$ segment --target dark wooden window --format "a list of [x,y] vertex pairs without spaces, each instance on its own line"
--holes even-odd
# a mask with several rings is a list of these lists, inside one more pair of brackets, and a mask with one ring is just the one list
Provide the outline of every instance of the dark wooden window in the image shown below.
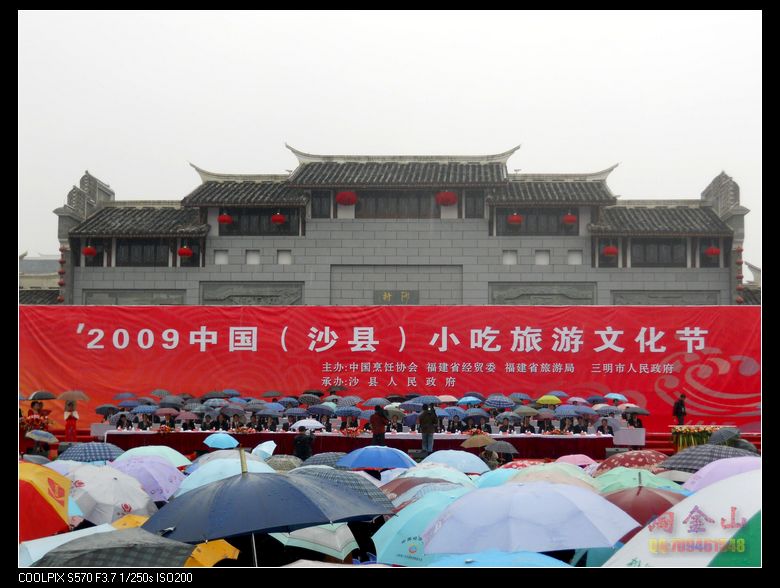
[[605,247],[610,246],[619,247],[619,239],[597,239],[598,259],[598,264],[600,268],[614,268],[618,267],[619,255],[607,256],[603,253]]
[[179,263],[180,267],[200,267],[201,255],[201,250],[202,250],[200,241],[196,241],[182,240],[182,245],[185,244],[190,247],[193,253],[192,257],[179,257]]
[[441,215],[439,208],[435,201],[433,191],[407,191],[401,192],[379,191],[358,191],[358,203],[355,206],[355,218],[370,219],[416,219],[437,218]]
[[657,239],[631,239],[631,267],[687,267],[686,239]]
[[[97,253],[95,256],[90,257],[84,256],[85,267],[103,267],[106,254],[110,248],[106,242],[102,240],[90,240],[88,244],[96,249]],[[86,246],[86,241],[82,247]]]
[[709,247],[716,247],[721,249],[721,256],[723,253],[719,241],[719,239],[715,238],[710,239],[706,238],[700,238],[698,241],[699,266],[702,268],[716,268],[720,267],[720,256],[711,257],[706,255],[705,252]]
[[171,247],[170,241],[164,239],[117,239],[116,265],[119,267],[167,267],[169,264],[169,254]]
[[[498,208],[496,212],[497,216],[497,235],[501,236],[524,235],[579,235],[579,212],[577,208]],[[523,218],[523,222],[519,225],[512,225],[507,222],[508,217],[514,213],[519,213]],[[577,222],[573,225],[565,225],[562,218],[570,212],[577,216]]]
[[[233,223],[228,225],[219,225],[219,236],[270,236],[281,235],[285,236],[298,235],[302,208],[228,208],[224,211],[233,217]],[[287,217],[287,222],[281,225],[276,225],[271,222],[271,217],[278,212]]]
[[313,191],[311,197],[311,215],[313,219],[331,218],[331,191]]
[[465,196],[465,205],[464,214],[465,218],[484,218],[485,199],[484,192],[480,191],[466,191]]

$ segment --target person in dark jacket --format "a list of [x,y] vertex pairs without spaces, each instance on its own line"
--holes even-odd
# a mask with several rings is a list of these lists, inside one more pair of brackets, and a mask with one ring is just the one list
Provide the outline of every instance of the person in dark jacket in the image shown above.
[[276,432],[277,428],[277,425],[275,421],[275,418],[270,416],[265,418],[264,429],[270,432]]
[[490,434],[492,433],[492,428],[489,423],[487,418],[486,420],[485,416],[480,418],[480,423],[478,428],[484,432]]
[[386,427],[386,432],[394,431],[399,433],[403,431],[403,423],[399,422],[399,418],[397,415],[393,415],[390,422]]
[[296,421],[295,417],[290,415],[288,418],[287,422],[283,424],[283,431],[290,431],[292,430],[292,426],[294,425]]
[[205,415],[202,422],[201,427],[202,430],[207,431],[214,430],[215,424],[211,416],[212,415]]
[[633,428],[644,428],[641,419],[637,415],[632,413],[629,417],[627,421],[627,426]]
[[612,427],[608,425],[608,422],[606,418],[605,418],[601,420],[601,426],[599,426],[596,430],[602,434],[606,434],[613,435],[613,429]]
[[422,450],[429,454],[432,453],[433,449],[434,434],[438,423],[434,408],[428,404],[424,404],[418,420],[419,430],[422,436]]
[[571,419],[567,417],[566,417],[562,419],[561,418],[559,430],[563,433],[570,432],[574,432],[572,430]]
[[330,418],[330,416],[326,415],[324,415],[321,420],[320,422],[325,426],[324,431],[327,432],[332,432],[332,424]]
[[587,424],[585,421],[584,417],[577,417],[577,423],[572,428],[572,432],[575,434],[588,433],[588,428]]
[[230,428],[230,423],[225,414],[220,413],[217,417],[217,419],[214,426],[215,430],[220,431],[228,431]]
[[683,425],[686,413],[685,402],[686,394],[681,394],[679,398],[675,403],[673,407],[673,414],[677,419],[679,425]]
[[448,426],[447,431],[451,433],[460,433],[466,431],[466,425],[461,421],[459,416],[455,415],[450,421]]
[[499,427],[499,433],[514,433],[515,431],[514,425],[510,421],[508,418],[503,418]]
[[340,426],[340,430],[344,430],[347,428],[353,428],[357,426],[357,424],[352,416],[348,416],[343,418]]
[[522,434],[525,433],[536,433],[536,429],[531,425],[529,416],[525,416],[522,424],[518,430],[518,432]]
[[537,421],[538,425],[538,433],[540,434],[546,432],[550,432],[554,430],[551,420],[543,420],[541,421]]
[[298,433],[294,439],[294,455],[304,461],[312,456],[312,446],[314,438],[311,434],[307,434],[306,428],[302,426],[298,428]]
[[373,433],[372,440],[372,445],[376,445],[385,446],[385,428],[389,425],[389,421],[383,408],[377,405],[369,421]]
[[196,420],[184,420],[179,422],[181,422],[181,430],[186,431],[192,431],[196,430],[195,421]]

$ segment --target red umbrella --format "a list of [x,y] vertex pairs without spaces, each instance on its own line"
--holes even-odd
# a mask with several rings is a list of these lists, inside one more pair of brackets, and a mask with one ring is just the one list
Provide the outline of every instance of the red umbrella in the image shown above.
[[68,530],[68,496],[71,484],[69,479],[46,467],[28,462],[19,462],[19,542],[45,537]]
[[607,459],[598,467],[593,475],[596,477],[616,467],[623,467],[649,470],[654,472],[658,468],[658,464],[664,461],[669,457],[664,454],[653,450],[641,450],[639,451],[631,451],[617,454]]
[[620,490],[603,495],[604,498],[620,508],[642,525],[626,534],[620,541],[625,543],[641,530],[646,525],[682,500],[686,498],[684,494],[676,492],[642,486]]
[[552,460],[542,459],[526,459],[524,460],[514,460],[506,464],[502,465],[499,469],[522,469],[528,467],[542,464],[547,463]]
[[440,478],[422,477],[410,477],[406,478],[397,478],[380,487],[380,489],[391,501],[395,499],[418,485],[432,483],[447,483],[448,481]]

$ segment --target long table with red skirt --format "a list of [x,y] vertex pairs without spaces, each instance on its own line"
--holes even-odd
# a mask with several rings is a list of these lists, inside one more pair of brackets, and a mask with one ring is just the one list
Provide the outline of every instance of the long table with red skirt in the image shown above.
[[[555,458],[572,454],[583,454],[598,460],[606,458],[606,448],[613,447],[613,437],[608,435],[527,435],[493,434],[495,441],[507,441],[517,449],[516,458]],[[203,442],[211,433],[195,431],[163,433],[138,431],[111,431],[106,433],[105,440],[125,450],[140,446],[155,445],[166,445],[184,454],[210,450]],[[313,453],[334,452],[347,452],[372,444],[372,438],[369,434],[353,437],[345,436],[338,433],[319,433],[314,433]],[[232,434],[243,447],[251,449],[263,442],[274,441],[277,446],[275,454],[293,454],[293,440],[297,433],[287,432],[260,432],[252,433]],[[412,433],[388,433],[385,437],[385,444],[403,451],[418,450],[422,447],[421,435]],[[435,434],[433,450],[462,450],[461,444],[470,436],[451,434]],[[472,452],[479,453],[482,449],[473,448]]]

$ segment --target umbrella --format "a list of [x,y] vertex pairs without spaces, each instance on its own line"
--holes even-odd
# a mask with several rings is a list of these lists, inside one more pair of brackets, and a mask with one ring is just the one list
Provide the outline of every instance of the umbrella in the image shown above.
[[87,402],[91,399],[82,391],[78,390],[72,390],[64,392],[57,397],[58,400],[69,401],[83,401]]
[[269,533],[269,535],[288,547],[295,547],[323,553],[339,560],[343,560],[354,550],[359,548],[353,535],[346,523],[338,523],[309,527],[297,530],[290,533]]
[[322,423],[314,419],[304,419],[298,421],[291,426],[291,430],[296,431],[302,426],[308,430],[317,430],[326,428]]
[[[428,486],[440,483],[445,483],[456,484],[445,479],[421,474],[416,476],[399,476],[381,485],[380,490],[392,501],[396,501],[399,497],[408,493],[415,488],[422,486]],[[461,474],[453,470],[456,474]],[[469,487],[464,484],[464,488]]]
[[538,469],[533,467],[529,467],[518,471],[508,482],[525,484],[536,483],[545,483],[557,485],[574,486],[592,492],[596,491],[595,484],[591,481],[576,477],[564,471],[549,469]]
[[228,397],[237,397],[241,396],[241,394],[238,390],[232,389],[224,389],[222,392]]
[[247,403],[243,407],[245,411],[253,412],[257,412],[266,409],[267,403],[260,401],[251,401]]
[[653,471],[659,469],[659,464],[667,459],[666,455],[660,452],[652,450],[641,450],[618,453],[612,456],[600,464],[593,477],[597,477],[617,467],[636,468],[649,470]]
[[383,407],[390,403],[389,399],[378,397],[374,397],[369,399],[362,403],[362,405],[368,407],[381,406]]
[[336,410],[327,403],[324,403],[308,407],[307,412],[309,413],[307,414],[318,415],[333,416]]
[[199,398],[203,401],[213,399],[225,399],[230,396],[223,391],[212,391],[208,392]]
[[289,397],[284,397],[276,401],[278,404],[282,404],[286,408],[292,407],[296,407],[299,405],[299,401],[295,398]]
[[430,395],[423,395],[421,396],[417,396],[414,401],[421,404],[426,404],[435,405],[440,404],[440,400],[439,400],[438,396]]
[[230,403],[223,398],[211,398],[204,401],[203,404],[204,406],[212,408],[220,408],[228,405]]
[[632,414],[646,416],[652,414],[647,409],[640,407],[629,407],[624,410],[624,414]]
[[516,392],[509,394],[509,398],[517,403],[521,403],[525,401],[530,401],[531,397],[528,394],[520,392]]
[[155,414],[159,410],[171,411],[172,410],[176,413],[175,409],[160,409],[155,405],[139,405],[132,409],[131,414]]
[[303,417],[307,416],[308,414],[307,410],[302,408],[290,408],[286,410],[282,413],[286,416]]
[[276,412],[280,413],[284,411],[285,407],[281,404],[277,402],[266,403],[265,410],[268,411]]
[[187,421],[196,420],[199,418],[198,415],[191,412],[182,412],[177,415],[175,420],[178,421]]
[[70,480],[49,468],[36,464],[25,462],[20,462],[18,467],[19,515],[19,541],[26,541],[43,537],[68,530],[69,524],[67,501],[71,485]]
[[426,553],[468,553],[491,550],[510,551],[552,551],[585,547],[610,547],[629,531],[637,526],[636,522],[620,509],[593,492],[569,485],[551,484],[541,482],[532,484],[508,484],[493,488],[478,489],[463,496],[446,508],[437,519],[431,522],[422,534]]
[[466,451],[450,450],[440,450],[432,453],[422,460],[421,464],[441,464],[446,465],[466,474],[480,474],[490,470],[489,466],[481,459],[475,455]]
[[570,565],[552,557],[543,554],[525,551],[509,553],[501,551],[483,551],[478,553],[461,554],[442,557],[429,564],[429,567],[508,567],[530,568],[539,567],[553,568],[558,567],[571,567]]
[[583,404],[589,404],[589,402],[585,399],[581,397],[575,396],[576,397],[571,397],[566,400],[570,404],[578,404],[576,403]]
[[59,458],[55,460],[45,464],[44,465],[48,468],[66,477],[69,472],[78,467],[80,467],[85,464],[82,462],[68,460],[64,460]]
[[191,399],[184,396],[170,395],[163,397],[159,402],[160,407],[166,407],[179,408],[186,403],[191,401]]
[[627,402],[628,400],[624,395],[617,393],[610,393],[605,395],[605,399],[617,400],[621,402]]
[[484,447],[493,443],[494,439],[490,436],[486,434],[475,434],[468,439],[461,443],[461,447],[468,448],[477,448]]
[[338,408],[349,407],[355,406],[363,401],[362,397],[356,396],[347,396],[342,398],[338,398],[336,403]]
[[226,433],[221,432],[210,435],[202,442],[209,447],[217,449],[231,449],[236,447],[240,444],[234,437]]
[[596,463],[592,458],[586,455],[582,454],[571,454],[560,457],[555,461],[558,463],[566,463],[577,466],[585,466]]
[[730,440],[739,437],[740,433],[739,429],[731,427],[721,427],[711,435],[708,440],[708,444],[718,445],[725,444]]
[[256,414],[260,417],[266,417],[279,418],[283,416],[281,412],[267,409],[263,409],[265,410],[258,411]]
[[40,465],[45,465],[52,462],[48,458],[41,455],[29,454],[25,454],[22,456],[22,460],[28,462]]
[[324,392],[320,390],[316,389],[309,389],[303,391],[303,394],[308,395],[313,395],[319,397],[320,397],[324,396]]
[[484,410],[476,408],[472,408],[467,410],[467,417],[486,418],[490,419],[490,415]]
[[179,414],[179,411],[175,408],[160,408],[155,411],[156,416],[174,416]]
[[319,396],[311,394],[304,394],[299,397],[299,401],[301,404],[312,405],[316,405],[321,403],[322,401]]
[[415,412],[404,416],[402,421],[403,425],[411,427],[415,425],[417,421],[420,414],[419,412]]
[[540,409],[537,413],[535,418],[537,421],[546,420],[552,420],[556,418],[555,413],[548,409]]
[[185,563],[183,567],[213,567],[215,564],[224,559],[237,559],[240,551],[224,540],[215,540],[197,544],[190,557]]
[[757,455],[759,452],[756,446],[752,443],[744,439],[740,439],[736,439],[729,442],[731,447],[732,446],[739,449],[743,449]]
[[706,465],[690,477],[683,486],[683,488],[692,492],[696,492],[721,480],[748,471],[762,468],[762,462],[760,457],[738,457],[716,460]]
[[126,411],[122,411],[109,416],[109,424],[116,426],[118,422],[123,416],[129,419],[131,417],[131,413]]
[[595,479],[599,492],[603,494],[619,490],[641,486],[652,488],[658,488],[680,493],[684,493],[680,486],[673,481],[657,476],[646,470],[621,467],[617,467],[602,475]]
[[354,406],[347,406],[341,407],[336,409],[335,414],[340,417],[344,417],[348,416],[357,417],[361,415],[362,411]]
[[[240,460],[240,453],[244,449],[228,449],[224,450],[217,450],[201,456],[193,462],[185,469],[185,473],[191,474],[208,463],[213,461],[226,459],[231,460]],[[245,459],[248,461],[265,462],[265,458],[260,456],[244,452]]]
[[393,503],[395,512],[399,512],[403,510],[426,495],[435,492],[443,492],[461,487],[457,484],[450,482],[440,480],[435,482],[420,484],[393,499]]
[[464,397],[471,397],[476,398],[482,402],[484,402],[485,398],[485,396],[480,393],[472,391],[469,391],[464,394]]
[[116,459],[121,460],[135,458],[145,456],[156,456],[165,459],[171,463],[174,467],[189,466],[192,462],[181,453],[170,447],[162,445],[150,445],[148,446],[142,446],[133,448],[125,452]]
[[733,551],[727,550],[723,550],[710,561],[708,567],[761,567],[761,511],[759,510],[736,534],[732,536],[735,545],[750,545],[751,549],[746,549],[746,553],[740,553],[737,548]]
[[408,411],[420,411],[422,407],[422,403],[419,403],[415,401],[407,401],[400,404],[399,407],[400,409]]
[[155,398],[145,397],[140,397],[136,399],[142,404],[149,405],[157,405],[159,401],[159,400]]
[[[183,480],[173,496],[178,497],[203,486],[220,480],[239,475],[242,473],[241,464],[239,459],[216,459],[200,465],[197,469]],[[248,459],[246,462],[247,471],[251,473],[265,473],[276,474],[275,470],[264,462],[259,460]]]
[[317,479],[331,485],[336,489],[341,488],[368,499],[387,511],[392,511],[393,506],[384,493],[373,484],[361,476],[354,472],[338,470],[323,466],[310,466],[292,470],[288,475],[296,478],[301,476],[312,479]]
[[537,410],[529,406],[518,406],[514,411],[515,413],[521,416],[534,416],[538,414]]
[[461,419],[466,418],[467,414],[463,409],[456,407],[449,407],[444,410],[449,418],[454,418],[452,417],[457,416]]
[[498,441],[486,446],[486,450],[497,452],[495,453],[514,454],[518,453],[517,449],[511,444],[507,442],[503,441]]
[[395,416],[402,420],[406,415],[401,409],[397,408],[389,407],[391,408],[385,407],[385,411],[388,417],[392,419],[393,416]]
[[553,395],[545,395],[537,399],[536,403],[540,405],[557,405],[561,403],[561,400],[557,397]]
[[446,418],[449,416],[448,412],[444,409],[437,407],[435,407],[434,411],[437,417],[442,418]]
[[377,561],[383,563],[414,567],[427,565],[441,557],[424,553],[424,543],[421,536],[424,529],[449,505],[469,491],[465,488],[452,487],[445,491],[431,492],[403,509],[395,516],[386,521],[382,527],[373,535],[372,539],[377,550]]
[[687,448],[667,459],[659,465],[665,469],[684,471],[695,473],[706,465],[719,459],[739,457],[755,457],[754,453],[745,450],[719,445],[704,444]]
[[334,467],[340,458],[347,454],[344,452],[327,452],[314,455],[303,462],[303,466],[324,465]]
[[145,492],[155,501],[167,501],[174,493],[185,478],[183,474],[166,459],[154,456],[144,456],[111,462],[109,466],[130,476],[138,481]]
[[577,416],[596,416],[598,415],[597,411],[590,407],[584,406],[579,406],[579,404],[576,408]]
[[292,470],[302,465],[302,459],[292,455],[278,454],[280,455],[274,455],[266,460],[267,465],[268,465],[276,471],[281,471],[283,472]]
[[28,400],[48,400],[56,398],[54,394],[48,391],[44,390],[34,391],[29,397]]
[[88,443],[80,443],[72,445],[65,450],[59,457],[59,459],[76,461],[81,462],[106,461],[111,461],[120,457],[124,452],[121,448],[109,443],[90,442]]
[[496,469],[485,473],[474,479],[475,485],[479,488],[484,488],[500,486],[505,483],[517,474],[517,470],[509,468],[507,469]]
[[244,405],[251,401],[248,400],[243,398],[236,397],[233,397],[228,401],[233,404]]
[[603,402],[607,400],[604,396],[596,395],[595,395],[588,397],[586,400],[591,404]]
[[341,385],[332,385],[334,386],[330,386],[327,390],[332,393],[340,392],[348,390],[349,389],[345,386]]
[[501,466],[499,469],[524,469],[530,467],[544,464],[546,460],[540,459],[530,459],[520,460],[516,459],[512,461]]
[[[678,492],[644,486],[639,486],[607,493],[603,495],[605,499],[620,508],[644,527],[679,502],[685,499],[685,495]],[[642,529],[638,527],[620,539],[624,544]]]
[[442,481],[449,482],[469,487],[473,487],[475,483],[465,474],[456,468],[440,463],[432,462],[422,463],[413,468],[408,469],[402,472],[395,481],[399,481],[410,478],[424,478],[433,479],[433,481]]
[[516,402],[510,399],[503,395],[499,394],[492,394],[485,400],[484,404],[492,408],[497,408],[501,409],[506,408],[512,408],[515,406]]
[[262,398],[277,398],[282,396],[282,393],[278,391],[270,390],[271,391],[267,391],[262,394]]
[[552,391],[548,393],[549,395],[554,396],[558,398],[566,398],[570,395],[562,391]]
[[[719,549],[688,549],[672,552],[673,541],[686,541],[691,538],[695,540],[703,535],[711,545],[727,545],[737,534],[761,510],[762,496],[762,470],[752,470],[722,480],[704,488],[676,504],[655,522],[640,531],[606,563],[604,567],[647,566],[703,567],[711,563],[718,555]],[[733,563],[739,565],[760,560],[761,551],[760,540],[757,536],[755,542],[745,544],[744,552],[733,554],[740,556]],[[669,549],[659,549],[662,537]],[[651,546],[657,548],[652,553]]]
[[140,403],[136,400],[132,399],[129,399],[119,402],[118,406],[123,408],[127,408],[131,409],[137,407]]
[[105,416],[111,413],[118,411],[120,408],[112,404],[104,404],[96,407],[95,412],[98,414]]
[[129,529],[108,533],[98,533],[75,539],[53,549],[35,563],[33,567],[130,567],[140,569],[151,567],[181,567],[193,551],[193,546],[163,538],[141,529]]
[[151,392],[151,395],[159,397],[164,397],[170,395],[170,392],[164,389],[156,389]]
[[440,403],[456,403],[458,399],[451,395],[439,395],[438,399]]
[[270,458],[273,454],[277,446],[274,441],[267,441],[257,445],[252,451],[251,454],[259,457],[264,460]]
[[243,473],[204,486],[180,496],[150,518],[143,528],[151,532],[159,532],[169,529],[168,538],[184,541],[200,541],[259,532],[288,532],[315,525],[372,519],[378,515],[390,513],[372,502],[353,493],[342,492],[326,483],[306,477],[269,474]]
[[148,520],[149,516],[145,515],[126,515],[110,523],[116,529],[122,529],[137,528],[143,525]]
[[633,403],[624,402],[624,403],[619,404],[618,407],[624,411],[625,411],[630,408],[640,408],[639,406]]
[[394,403],[398,403],[402,402],[406,399],[404,396],[398,395],[388,395],[386,398],[390,401]]
[[108,533],[116,531],[114,527],[108,524],[89,527],[75,531],[45,537],[20,543],[19,548],[19,567],[29,567],[39,560],[47,553],[53,549],[61,545],[79,538],[99,533]]
[[72,471],[68,476],[72,481],[71,495],[83,512],[86,519],[94,524],[109,523],[127,514],[151,514],[157,511],[154,501],[142,488],[137,480],[113,467],[85,465]]
[[478,398],[470,396],[466,396],[457,401],[457,404],[472,406],[477,405],[482,403],[483,401]]
[[571,405],[560,405],[555,408],[554,413],[556,418],[560,418],[573,417],[579,416],[578,407]]
[[49,444],[58,444],[59,440],[53,434],[43,430],[29,430],[25,435],[26,438],[33,439],[34,441],[41,442]]
[[344,456],[337,462],[337,466],[352,469],[386,469],[402,467],[414,467],[416,464],[407,454],[397,449],[381,446],[368,446],[353,451]]

